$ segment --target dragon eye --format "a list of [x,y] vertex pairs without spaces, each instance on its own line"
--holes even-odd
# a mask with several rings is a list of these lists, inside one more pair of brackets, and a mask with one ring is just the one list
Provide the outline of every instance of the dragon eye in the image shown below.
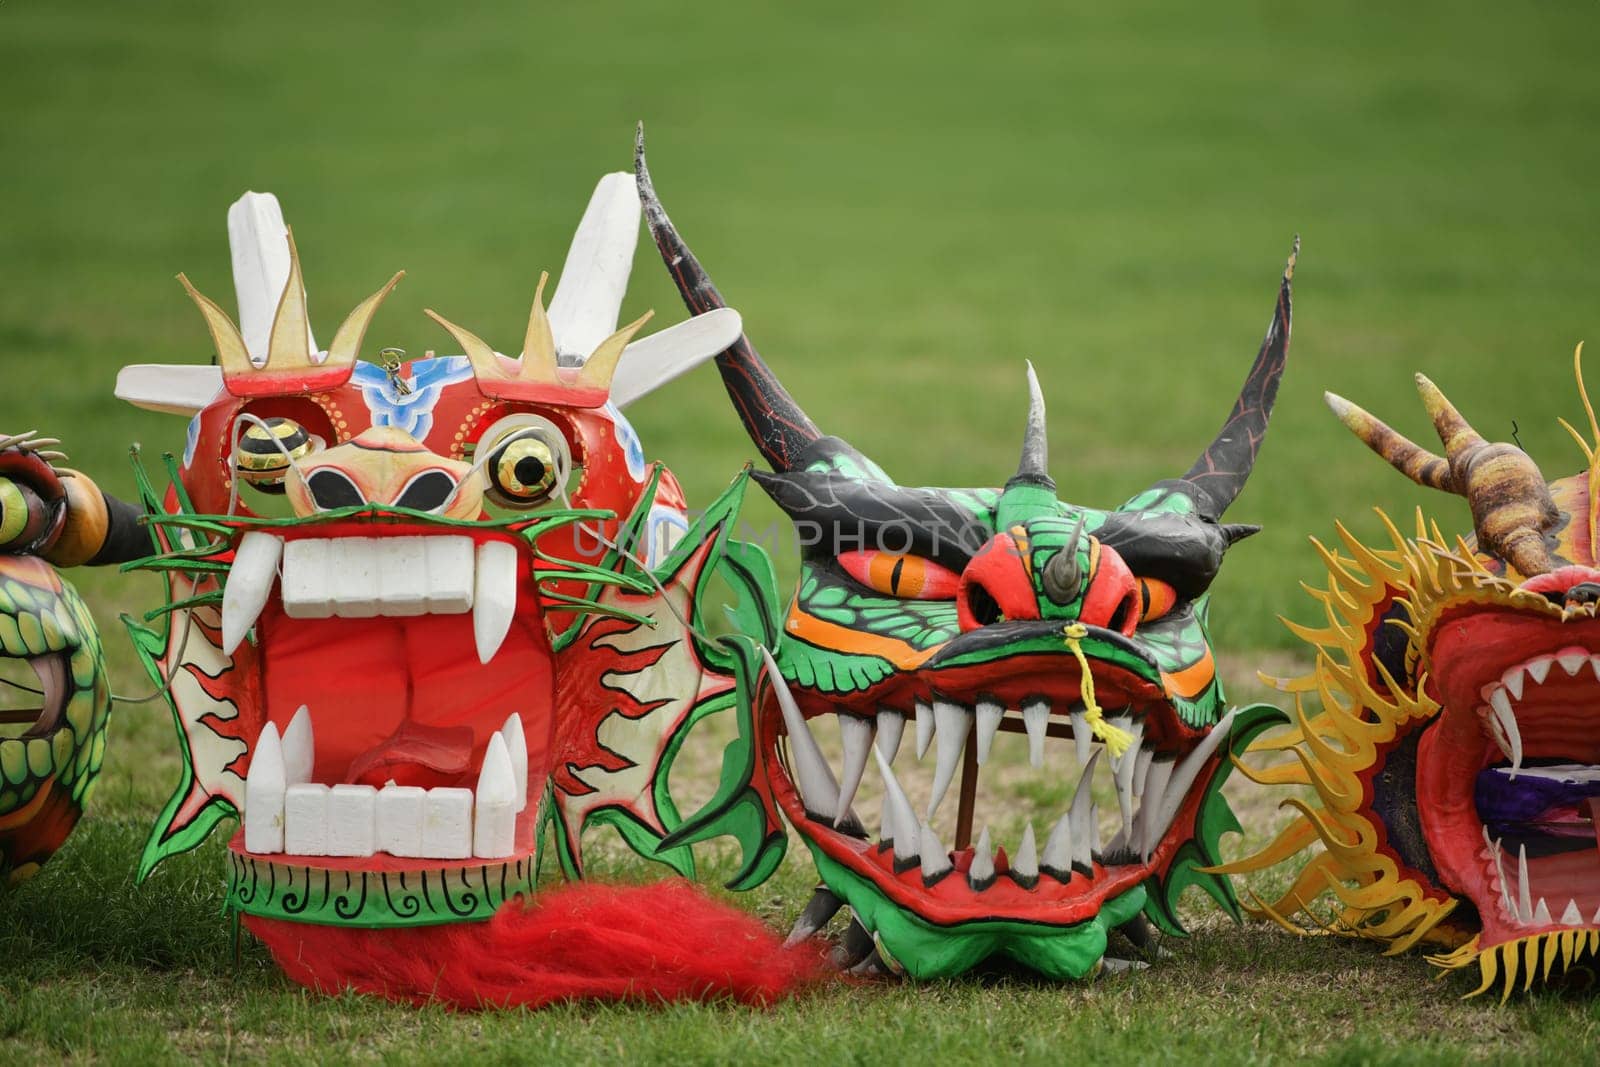
[[477,447],[488,450],[484,468],[487,478],[487,494],[493,502],[509,509],[523,510],[535,507],[545,502],[561,488],[572,465],[571,453],[565,437],[554,424],[538,416],[520,415],[506,418],[485,433]]
[[1171,611],[1177,602],[1177,593],[1172,585],[1159,579],[1149,578],[1138,579],[1141,602],[1140,622],[1150,622],[1163,617]]
[[43,500],[28,485],[0,476],[0,550],[26,549],[45,533],[49,524],[50,510]]
[[241,479],[264,493],[280,494],[284,492],[284,480],[292,461],[296,461],[321,448],[322,440],[311,435],[297,421],[282,417],[271,417],[259,423],[251,422],[239,437],[234,456],[234,465]]
[[933,600],[950,600],[956,596],[960,579],[955,572],[927,558],[915,555],[872,550],[841,552],[837,557],[839,564],[857,581],[879,593],[904,599]]

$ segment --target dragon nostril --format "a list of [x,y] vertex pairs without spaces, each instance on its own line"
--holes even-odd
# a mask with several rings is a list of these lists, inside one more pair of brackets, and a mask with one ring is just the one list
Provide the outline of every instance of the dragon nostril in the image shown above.
[[974,583],[968,587],[966,594],[966,604],[969,613],[978,626],[988,626],[1003,621],[1004,614],[995,599],[981,584]]

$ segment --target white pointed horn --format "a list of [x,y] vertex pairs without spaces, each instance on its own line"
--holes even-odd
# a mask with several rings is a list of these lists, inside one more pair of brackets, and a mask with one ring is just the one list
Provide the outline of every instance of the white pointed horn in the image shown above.
[[[277,198],[271,193],[246,192],[228,211],[228,230],[234,280],[239,309],[238,324],[248,352],[259,367],[266,359],[273,320],[290,273],[290,258],[286,223]],[[308,323],[307,330],[308,351],[319,352]]]
[[641,208],[633,174],[624,172],[603,175],[596,187],[571,244],[547,313],[559,354],[586,357],[617,329],[620,310],[630,274],[641,220]]
[[619,409],[650,393],[730,347],[742,333],[742,318],[735,309],[719,308],[659,331],[632,343],[625,348],[613,377],[610,393],[611,400]]
[[123,367],[118,373],[114,391],[116,397],[145,410],[191,417],[209,405],[223,390],[222,369],[213,365],[136,364]]

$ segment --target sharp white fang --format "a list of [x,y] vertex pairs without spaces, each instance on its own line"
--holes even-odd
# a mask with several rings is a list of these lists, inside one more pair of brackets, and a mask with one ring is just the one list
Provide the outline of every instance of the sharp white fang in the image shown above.
[[1143,721],[1134,724],[1125,716],[1119,716],[1120,723],[1113,719],[1114,724],[1131,735],[1132,741],[1119,760],[1113,760],[1114,776],[1123,828],[1129,827],[1132,821],[1133,801],[1133,778],[1141,746],[1144,727]]
[[1537,657],[1526,664],[1527,673],[1537,684],[1543,685],[1549,673],[1550,668],[1554,661],[1554,657],[1549,655]]
[[1136,796],[1144,796],[1149,768],[1153,758],[1153,749],[1141,748],[1135,763],[1133,790]]
[[1533,922],[1537,925],[1548,925],[1552,924],[1552,917],[1544,897],[1540,897],[1537,902],[1533,916]]
[[925,880],[938,877],[951,869],[952,865],[946,850],[929,824],[925,822],[920,825],[920,869]]
[[507,718],[500,731],[510,756],[517,792],[517,811],[526,809],[527,801],[528,754],[525,733],[520,714],[514,713]]
[[905,717],[901,712],[885,709],[878,712],[877,719],[877,748],[892,762],[899,748],[904,731]]
[[1023,705],[1021,712],[1028,740],[1030,765],[1035,769],[1043,767],[1044,744],[1047,731],[1050,708],[1048,704],[1042,701],[1032,701]]
[[315,746],[311,716],[307,705],[300,705],[282,734],[283,759],[287,785],[307,783],[312,780]]
[[889,839],[892,840],[895,858],[899,860],[916,859],[920,844],[920,829],[909,801],[893,773],[892,769],[880,751],[874,748],[873,752],[884,780],[886,817],[885,822],[889,824]]
[[1092,850],[1096,840],[1092,794],[1092,778],[1102,750],[1096,748],[1090,756],[1081,773],[1069,811],[1069,828],[1072,841],[1072,864],[1088,868],[1092,866]]
[[1173,760],[1160,760],[1151,764],[1140,808],[1140,846],[1141,858],[1147,863],[1161,838],[1156,823],[1175,766]]
[[[1502,894],[1503,904],[1507,913],[1514,917],[1518,915],[1516,904],[1512,897],[1509,883],[1507,879],[1503,863],[1503,854],[1500,839],[1492,842],[1491,855],[1495,864],[1498,884]],[[1484,834],[1487,840],[1487,829]]]
[[269,722],[263,728],[252,751],[245,791],[245,809],[244,813],[245,847],[248,852],[260,854],[280,853],[284,851],[285,798],[287,786],[280,738],[275,726]]
[[[1127,713],[1119,713],[1106,717],[1106,723],[1113,729],[1128,733],[1132,733],[1132,719]],[[1113,755],[1110,759],[1110,764],[1114,780],[1120,780],[1122,767],[1126,757],[1134,752],[1130,746],[1121,756]]]
[[1582,915],[1574,899],[1570,899],[1561,916],[1562,925],[1575,926],[1582,925],[1583,921]]
[[1594,655],[1590,657],[1590,663],[1591,669],[1597,680],[1600,680],[1600,655]]
[[1157,817],[1149,830],[1153,840],[1159,840],[1167,831],[1200,772],[1229,734],[1236,712],[1230,711],[1175,767],[1165,789]]
[[975,712],[977,729],[977,764],[982,765],[987,762],[994,738],[1005,710],[1003,705],[992,701],[982,701],[977,704]]
[[518,594],[517,581],[517,550],[509,541],[484,541],[477,547],[475,581],[472,609],[475,644],[480,663],[486,665],[494,658],[508,632],[515,614]]
[[1491,707],[1510,746],[1509,756],[1511,760],[1510,777],[1513,781],[1521,769],[1522,755],[1522,743],[1518,723],[1505,690],[1500,688],[1491,695]]
[[1531,921],[1532,911],[1529,880],[1525,845],[1520,845],[1519,850],[1518,887],[1518,918],[1525,923]]
[[1501,680],[1502,687],[1511,695],[1512,699],[1521,700],[1525,682],[1524,668],[1520,666],[1513,666],[1504,673]]
[[504,737],[498,732],[491,736],[483,760],[475,792],[473,832],[473,855],[479,858],[499,858],[511,855],[514,850],[516,822],[516,793],[513,765]]
[[838,712],[837,717],[840,729],[844,758],[835,826],[839,826],[846,818],[861,781],[873,741],[874,725],[872,720]]
[[1092,732],[1088,722],[1086,709],[1079,708],[1069,712],[1073,736],[1076,761],[1080,767],[1085,766],[1091,758],[1090,754],[1093,741]]
[[1038,875],[1037,847],[1033,828],[1030,822],[1025,825],[1025,829],[1015,857],[1010,863],[1010,869],[1017,876],[1024,879],[1035,879]]
[[1512,752],[1510,742],[1501,723],[1499,716],[1491,712],[1485,718],[1490,730],[1491,737],[1508,761],[1512,759]]
[[1562,650],[1555,658],[1569,676],[1574,676],[1588,662],[1589,656],[1587,650],[1581,648],[1574,647]]
[[973,857],[967,875],[969,886],[977,888],[994,877],[994,868],[989,828],[984,826],[974,850]]
[[771,685],[779,705],[790,740],[790,750],[802,801],[812,813],[830,820],[838,813],[838,785],[831,770],[770,653],[763,647],[761,651]]
[[1052,829],[1047,839],[1042,855],[1042,867],[1065,874],[1070,872],[1072,860],[1072,836],[1070,826],[1070,813],[1064,813]]
[[972,724],[972,714],[961,705],[945,701],[936,701],[933,708],[937,734],[937,762],[927,814],[928,820],[932,819],[948,790],[960,763]]
[[932,741],[934,733],[934,721],[932,709],[926,702],[918,701],[915,705],[916,735],[916,756],[919,761],[923,759]]
[[258,531],[252,531],[242,536],[224,586],[222,617],[223,653],[231,656],[258,618],[270,595],[277,578],[277,570],[283,551],[283,539]]

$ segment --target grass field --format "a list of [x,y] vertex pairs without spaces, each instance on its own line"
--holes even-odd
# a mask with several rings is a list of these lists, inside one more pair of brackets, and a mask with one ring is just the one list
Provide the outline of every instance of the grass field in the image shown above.
[[[1214,635],[1238,696],[1259,664],[1292,668],[1299,654],[1276,616],[1310,614],[1296,583],[1317,574],[1307,535],[1328,535],[1337,516],[1373,536],[1372,504],[1402,513],[1425,503],[1447,528],[1467,529],[1465,504],[1411,488],[1343,433],[1319,401],[1332,388],[1425,437],[1409,375],[1426,370],[1490,437],[1517,436],[1553,477],[1580,464],[1554,417],[1580,412],[1571,385],[1571,346],[1600,338],[1595,41],[1600,18],[1592,3],[1347,5],[1035,5],[744,3],[719,14],[680,5],[54,3],[8,0],[0,15],[0,428],[51,431],[111,491],[131,493],[125,448],[180,449],[182,422],[125,408],[110,393],[123,363],[208,360],[207,334],[171,275],[185,269],[209,293],[229,290],[224,210],[245,188],[277,192],[297,230],[315,320],[328,325],[396,268],[410,271],[368,342],[421,350],[449,342],[420,312],[430,305],[494,340],[519,336],[536,272],[556,268],[596,177],[628,166],[633,123],[646,120],[658,189],[771,363],[823,429],[849,437],[904,483],[997,484],[1013,469],[1024,408],[1023,356],[1038,365],[1051,408],[1052,469],[1067,498],[1104,506],[1184,469],[1224,416],[1264,328],[1291,235],[1302,234],[1294,350],[1269,444],[1231,518],[1267,526],[1232,555],[1214,597]],[[1582,994],[1465,1004],[1417,958],[1383,959],[1367,945],[1294,941],[1257,925],[1237,929],[1195,905],[1196,936],[1147,973],[1067,989],[1012,981],[834,989],[763,1014],[725,1007],[593,1008],[470,1017],[305,995],[248,944],[236,965],[223,916],[217,842],[134,888],[130,874],[147,826],[177,776],[165,711],[123,706],[92,815],[37,880],[0,899],[0,1061],[74,1059],[872,1062],[992,1057],[1251,1062],[1305,1057],[1336,1063],[1588,1060],[1600,1035],[1600,1009]],[[650,454],[666,460],[703,504],[753,453],[708,369],[630,410]],[[122,693],[146,691],[116,617],[156,601],[150,580],[99,571],[74,576],[99,613]],[[776,880],[741,901],[776,924],[788,922],[809,892],[809,864],[793,854]],[[645,242],[626,310],[680,311]],[[1271,799],[1236,790],[1258,839],[1275,818]],[[618,853],[605,866],[624,877],[648,872]],[[747,516],[759,528],[777,513],[758,501]]]

